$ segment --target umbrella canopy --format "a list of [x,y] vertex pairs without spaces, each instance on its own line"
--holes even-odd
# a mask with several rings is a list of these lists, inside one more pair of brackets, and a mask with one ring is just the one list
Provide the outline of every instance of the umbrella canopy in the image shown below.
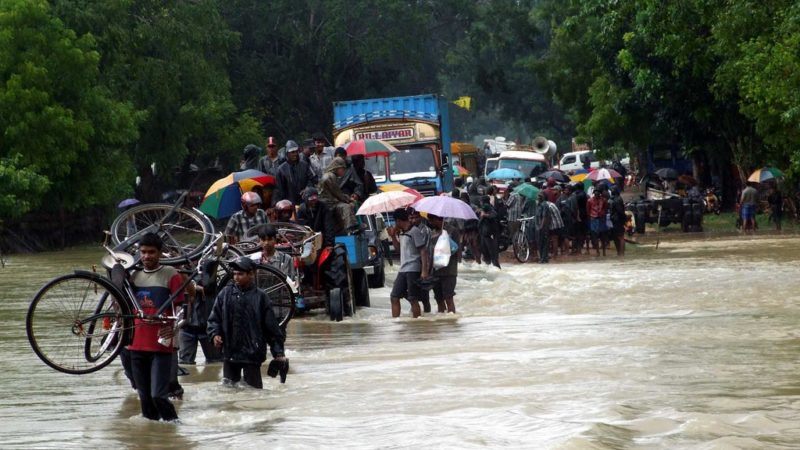
[[456,176],[465,176],[470,175],[470,174],[469,170],[462,166],[458,165],[453,165],[453,174]]
[[562,172],[557,170],[550,170],[552,171],[547,171],[540,174],[535,177],[537,178],[546,180],[549,178],[553,178],[556,182],[563,183],[568,182],[569,178]]
[[525,183],[513,189],[513,192],[517,193],[529,199],[534,200],[536,199],[540,189],[528,183]]
[[129,198],[120,202],[117,206],[117,208],[121,209],[141,203],[138,199],[133,198]]
[[583,182],[588,176],[588,172],[586,173],[581,173],[570,176],[570,180],[573,182]]
[[426,197],[416,202],[412,205],[415,210],[438,216],[444,218],[450,218],[470,220],[471,219],[478,219],[471,206],[459,199],[447,196],[436,196],[434,197]]
[[424,196],[416,190],[403,185],[398,183],[390,183],[379,186],[378,189],[383,192],[389,192],[400,191],[409,193],[417,197],[417,200],[423,198]]
[[655,171],[655,174],[664,179],[669,180],[676,180],[679,176],[678,172],[674,169],[670,168],[662,168]]
[[502,169],[497,169],[489,173],[486,177],[488,179],[521,179],[525,178],[524,174],[518,170],[507,168],[500,168]]
[[400,152],[397,148],[390,144],[381,140],[363,139],[349,142],[344,147],[348,156],[360,155],[367,156],[385,156],[393,152]]
[[591,172],[587,175],[587,179],[589,179],[593,181],[608,180],[613,183],[615,178],[621,178],[621,175],[613,169],[604,168],[600,168]]
[[748,179],[749,182],[753,182],[760,183],[766,181],[783,177],[783,173],[779,170],[773,167],[764,167],[753,172]]
[[418,196],[406,191],[391,191],[387,192],[382,192],[367,198],[355,214],[360,215],[368,215],[391,212],[396,209],[406,207],[419,200]]
[[574,175],[583,174],[588,174],[589,172],[590,171],[584,168],[580,168],[578,169],[573,170],[570,172]]
[[224,218],[232,215],[241,209],[241,202],[240,198],[243,192],[251,191],[256,186],[275,186],[275,180],[273,176],[264,173],[257,170],[250,169],[239,172],[234,172],[223,178],[216,181],[208,190],[205,195],[205,198],[199,209],[206,214],[215,218]]

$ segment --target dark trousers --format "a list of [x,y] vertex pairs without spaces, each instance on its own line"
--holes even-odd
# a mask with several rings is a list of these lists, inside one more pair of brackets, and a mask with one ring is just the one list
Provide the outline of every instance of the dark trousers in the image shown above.
[[500,268],[498,257],[498,249],[496,239],[494,235],[488,234],[480,234],[480,243],[481,253],[483,257],[485,262],[489,262],[499,268]]
[[152,420],[174,420],[178,418],[175,408],[168,398],[169,392],[169,387],[172,377],[173,353],[144,352],[140,351],[129,351],[132,375],[138,392],[143,416]]
[[207,363],[218,362],[222,360],[221,354],[212,344],[210,340],[205,333],[201,333],[184,330],[181,330],[179,337],[180,341],[179,360],[180,364],[195,364],[198,342],[204,354]]
[[539,256],[539,262],[544,263],[548,262],[549,260],[550,237],[549,236],[550,233],[546,230],[537,230],[537,245]]
[[255,388],[262,389],[263,385],[260,369],[261,364],[254,363],[250,364],[236,363],[225,361],[223,364],[223,378],[235,383],[240,381],[242,378],[242,373],[243,371],[245,383]]
[[119,355],[122,366],[126,377],[129,381],[133,389],[136,389],[136,385],[133,376],[131,364],[131,360],[130,353],[127,349],[123,347]]

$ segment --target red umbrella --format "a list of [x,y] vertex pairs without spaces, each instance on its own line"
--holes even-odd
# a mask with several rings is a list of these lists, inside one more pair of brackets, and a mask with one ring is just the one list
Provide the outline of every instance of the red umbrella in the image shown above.
[[602,168],[589,172],[587,178],[593,181],[598,181],[606,179],[614,182],[614,178],[621,178],[621,175],[613,169]]
[[344,147],[348,156],[358,155],[369,156],[385,156],[393,152],[400,152],[397,148],[390,144],[381,140],[363,139],[361,140],[356,140],[348,143]]

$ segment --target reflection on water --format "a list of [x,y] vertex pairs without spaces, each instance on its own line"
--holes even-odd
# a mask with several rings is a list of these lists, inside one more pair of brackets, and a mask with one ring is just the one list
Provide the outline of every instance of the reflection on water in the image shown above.
[[65,441],[91,447],[133,444],[169,448],[241,446],[332,447],[421,446],[563,448],[797,448],[800,442],[800,379],[796,362],[800,347],[800,275],[798,267],[800,238],[771,237],[742,240],[729,238],[692,242],[670,241],[636,249],[624,261],[610,258],[546,265],[508,265],[503,270],[463,265],[457,289],[458,316],[432,315],[419,320],[389,318],[388,288],[371,291],[373,308],[361,310],[358,318],[332,324],[319,315],[291,322],[288,347],[293,370],[284,386],[266,378],[264,391],[220,386],[220,365],[189,366],[190,375],[181,379],[187,392],[178,406],[183,425],[155,424],[138,417],[138,401],[116,363],[96,374],[72,377],[51,370],[36,359],[25,340],[24,317],[29,298],[44,281],[73,268],[88,268],[101,254],[92,248],[32,256],[14,256],[0,273],[0,339],[5,356],[0,362],[0,440],[4,447],[62,447]]

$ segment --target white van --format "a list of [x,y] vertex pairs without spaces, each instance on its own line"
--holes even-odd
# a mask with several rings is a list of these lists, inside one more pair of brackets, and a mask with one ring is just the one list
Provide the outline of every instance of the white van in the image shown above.
[[588,161],[590,168],[598,168],[601,166],[601,162],[597,160],[593,152],[587,150],[585,151],[581,151],[565,153],[561,158],[559,162],[559,169],[566,172],[573,170],[584,168],[584,164]]

